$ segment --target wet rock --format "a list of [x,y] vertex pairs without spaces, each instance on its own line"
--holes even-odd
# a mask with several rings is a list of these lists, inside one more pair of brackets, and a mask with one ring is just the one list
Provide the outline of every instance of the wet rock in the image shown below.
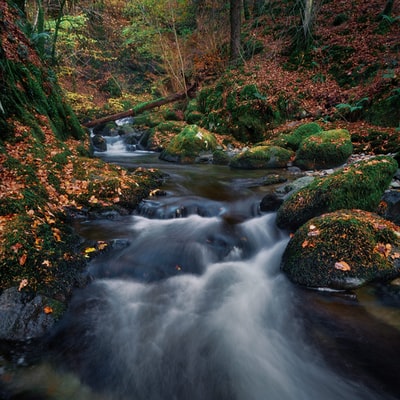
[[107,143],[103,136],[102,136],[99,134],[95,134],[92,138],[92,143],[95,151],[102,152],[106,152],[107,150]]
[[341,210],[314,218],[299,228],[289,242],[282,259],[281,268],[294,283],[309,287],[322,287],[341,290],[356,288],[374,281],[389,281],[400,276],[400,251],[399,227],[375,214],[358,210]]
[[24,340],[34,338],[39,338],[49,331],[55,322],[55,317],[48,307],[48,300],[44,296],[38,295],[31,297],[27,294],[19,291],[16,287],[12,287],[3,291],[0,297],[0,339],[7,340]]
[[378,214],[387,219],[399,225],[400,225],[400,190],[388,190],[383,194],[378,210]]
[[275,211],[279,208],[283,201],[283,199],[279,197],[278,197],[276,193],[267,193],[269,194],[265,195],[261,201],[260,206],[260,210],[264,212],[268,212]]

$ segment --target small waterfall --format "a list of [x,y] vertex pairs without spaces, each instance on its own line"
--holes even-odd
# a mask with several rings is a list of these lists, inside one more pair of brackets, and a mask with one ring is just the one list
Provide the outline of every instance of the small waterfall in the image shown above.
[[[230,228],[219,217],[205,218],[194,216],[183,219],[161,220],[148,220],[142,217],[135,217],[132,224],[132,245],[119,254],[112,254],[92,265],[93,272],[99,276],[98,280],[75,296],[68,315],[53,340],[57,345],[61,361],[67,363],[83,380],[102,396],[116,400],[134,399],[139,400],[295,400],[335,400],[350,399],[375,400],[380,397],[365,388],[333,373],[305,342],[301,323],[296,317],[289,284],[279,270],[279,262],[287,240],[274,226],[275,215],[271,214],[249,220]],[[163,276],[150,278],[140,274],[157,270],[165,267]]]

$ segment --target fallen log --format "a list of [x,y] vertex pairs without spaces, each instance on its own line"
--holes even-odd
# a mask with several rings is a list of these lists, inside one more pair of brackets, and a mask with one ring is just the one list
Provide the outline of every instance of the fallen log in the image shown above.
[[105,123],[110,121],[114,121],[120,119],[137,115],[145,111],[173,102],[193,97],[194,94],[197,88],[197,84],[193,84],[187,91],[173,94],[169,96],[151,101],[150,102],[142,103],[133,108],[129,110],[114,114],[104,117],[87,122],[82,124],[83,126],[88,128]]

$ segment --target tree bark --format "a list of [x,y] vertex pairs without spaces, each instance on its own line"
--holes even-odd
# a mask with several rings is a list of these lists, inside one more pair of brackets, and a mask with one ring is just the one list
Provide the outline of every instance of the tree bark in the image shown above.
[[240,60],[241,52],[241,12],[242,0],[230,0],[230,58],[231,64],[238,64]]
[[185,92],[176,93],[169,96],[145,103],[142,103],[132,109],[104,117],[90,121],[81,125],[88,128],[105,123],[110,121],[114,121],[120,119],[137,115],[147,110],[162,106],[162,105],[192,97],[197,88],[197,84],[194,84]]

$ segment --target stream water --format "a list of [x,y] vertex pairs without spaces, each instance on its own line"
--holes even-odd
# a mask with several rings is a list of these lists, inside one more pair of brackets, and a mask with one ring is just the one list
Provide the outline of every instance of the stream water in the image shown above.
[[81,221],[77,227],[79,233],[88,240],[116,240],[116,249],[97,258],[90,264],[89,271],[95,278],[89,286],[76,292],[69,310],[51,337],[44,356],[34,365],[22,366],[11,374],[8,389],[16,395],[12,399],[197,400],[287,400],[397,399],[400,395],[400,324],[399,307],[388,290],[380,286],[370,287],[350,293],[305,290],[292,285],[279,270],[280,259],[289,238],[287,233],[277,229],[274,223],[275,214],[259,212],[259,202],[269,187],[252,188],[251,181],[265,175],[267,171],[233,171],[227,167],[208,165],[182,166],[160,162],[156,154],[142,152],[126,153],[117,142],[101,158],[131,168],[139,165],[160,168],[171,176],[164,185],[166,196],[146,199],[135,215]]

